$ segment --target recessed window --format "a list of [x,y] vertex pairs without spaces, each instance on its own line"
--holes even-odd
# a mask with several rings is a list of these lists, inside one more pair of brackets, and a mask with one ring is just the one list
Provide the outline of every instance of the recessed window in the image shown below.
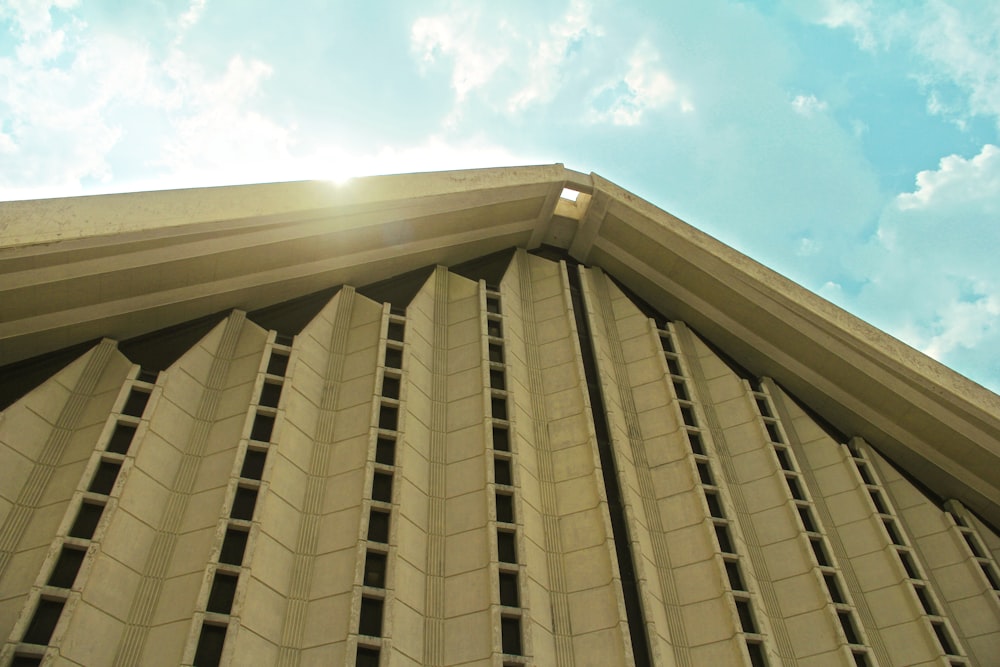
[[221,572],[216,572],[214,578],[207,606],[207,611],[215,613],[228,614],[231,612],[236,590],[238,579],[237,575]]
[[497,390],[506,390],[505,374],[503,370],[497,370],[493,369],[489,371],[490,387]]
[[276,332],[275,342],[276,344],[291,347],[294,341],[294,335]]
[[389,430],[393,431],[397,429],[398,423],[398,409],[394,406],[386,404],[381,404],[379,414],[379,428],[385,430]]
[[823,577],[831,599],[835,604],[846,604],[846,600],[843,594],[839,583],[837,577],[834,573],[824,573]]
[[380,651],[376,648],[359,646],[357,650],[357,655],[355,663],[355,667],[379,667],[380,655]]
[[359,634],[376,637],[380,637],[382,633],[383,600],[379,598],[363,597],[361,606],[359,626]]
[[880,514],[889,514],[888,509],[879,491],[873,490],[869,490],[869,493],[876,510]]
[[48,580],[47,585],[60,588],[71,589],[74,583],[85,556],[86,552],[82,550],[73,548],[63,545],[56,563]]
[[491,399],[491,410],[493,418],[506,420],[508,418],[506,398],[501,396],[493,396]]
[[276,351],[272,351],[271,355],[268,362],[267,373],[272,375],[281,376],[286,376],[289,359],[288,355],[280,353]]
[[377,501],[389,503],[392,499],[392,486],[393,478],[392,474],[380,472],[375,472],[373,476],[372,499]]
[[762,397],[756,397],[755,401],[759,412],[761,416],[766,417],[772,417],[769,407],[766,400]]
[[364,585],[379,588],[385,588],[387,559],[386,554],[369,550],[366,555],[364,574]]
[[266,461],[267,455],[267,451],[248,448],[245,453],[243,464],[241,470],[240,476],[247,479],[259,480],[262,479],[262,475]]
[[818,565],[823,566],[831,566],[831,565],[821,538],[817,537],[810,537],[810,544]]
[[121,466],[120,461],[108,461],[102,460],[99,464],[89,487],[88,491],[99,494],[106,495],[110,494],[117,479]]
[[106,450],[113,453],[124,454],[128,452],[134,436],[136,432],[136,426],[122,423],[117,423],[113,431]]
[[385,366],[389,368],[402,369],[403,350],[399,348],[387,346],[385,354]]
[[501,451],[510,451],[509,431],[506,428],[495,426],[492,429],[493,449]]
[[854,624],[851,612],[846,610],[838,610],[837,614],[845,635],[846,640],[850,644],[861,644],[860,639]]
[[142,382],[146,382],[151,384],[155,384],[157,380],[158,376],[158,372],[154,370],[150,370],[140,369],[137,378],[138,381]]
[[122,410],[123,414],[136,417],[141,417],[149,400],[150,396],[149,392],[132,389],[129,394],[125,404]]
[[689,394],[688,394],[685,383],[680,380],[673,380],[673,386],[675,391],[676,397],[680,400],[690,400]]
[[257,490],[253,488],[237,487],[230,515],[232,519],[245,520],[252,520],[257,498]]
[[389,535],[389,528],[390,516],[388,512],[380,511],[372,509],[370,512],[368,532],[368,540],[380,543],[388,543]]
[[709,509],[710,515],[716,518],[725,518],[725,516],[720,499],[716,493],[712,492],[706,492],[705,496]]
[[808,532],[818,532],[815,524],[813,520],[811,512],[808,507],[798,506],[797,509],[805,531]]
[[41,664],[42,658],[37,656],[25,655],[15,655],[9,667],[39,667]]
[[515,533],[508,531],[497,531],[498,555],[498,561],[506,563],[517,563]]
[[700,434],[692,431],[688,431],[687,434],[690,446],[693,453],[699,455],[705,455],[705,449]]
[[514,511],[513,496],[506,494],[496,493],[496,499],[497,521],[505,523],[514,523]]
[[931,624],[944,653],[948,655],[955,655],[956,653],[955,647],[948,631],[943,622],[937,621],[932,621]]
[[499,363],[504,363],[503,346],[497,343],[490,343],[488,347],[489,359],[490,362]]
[[487,321],[487,332],[490,337],[498,338],[502,338],[502,325],[500,319],[489,318]]
[[257,413],[255,417],[251,433],[251,439],[262,442],[270,442],[275,421],[274,416]]
[[519,606],[519,601],[518,578],[516,573],[500,571],[499,576],[499,585],[500,601],[501,605],[513,607]]
[[683,376],[679,363],[676,358],[667,355],[666,359],[669,373],[675,376]]
[[731,590],[736,591],[745,591],[746,587],[743,581],[738,562],[734,560],[725,560],[725,567]]
[[681,405],[680,409],[683,421],[685,425],[694,427],[697,426],[697,422],[693,408],[689,405]]
[[394,399],[399,399],[400,395],[400,390],[401,382],[399,378],[386,375],[383,376],[382,393],[383,397]]
[[806,499],[802,486],[798,478],[794,476],[786,476],[786,483],[793,498],[804,502]]
[[390,320],[387,329],[387,338],[394,341],[401,342],[404,340],[405,330],[405,325],[401,322]]
[[511,485],[512,483],[512,474],[511,461],[507,459],[497,458],[494,461],[494,480],[496,484]]
[[749,633],[757,633],[757,629],[749,600],[742,598],[737,598],[735,602],[741,626],[743,631]]
[[664,352],[674,353],[675,351],[669,334],[661,333],[659,336],[661,347]]
[[765,656],[763,647],[761,643],[753,641],[748,641],[746,644],[751,662],[752,667],[767,667],[767,662]]
[[727,526],[718,524],[715,524],[714,528],[721,552],[726,553],[735,553],[729,531]]
[[971,533],[964,531],[960,531],[960,533],[967,544],[974,557],[979,558],[985,558],[986,556],[982,551],[973,535]]
[[925,586],[921,585],[914,585],[914,590],[918,598],[925,613],[929,615],[936,615],[937,611],[933,603]]
[[910,553],[906,551],[897,550],[897,553],[909,579],[920,579],[919,573],[917,571],[916,566]]
[[216,667],[220,664],[227,631],[227,627],[214,625],[205,623],[202,627],[196,651],[194,664],[200,667]]
[[780,435],[779,430],[776,423],[770,422],[766,422],[765,426],[771,442],[782,443],[783,441]]
[[78,514],[69,532],[69,536],[87,539],[92,538],[95,532],[105,506],[99,504],[82,502]]
[[501,617],[501,629],[502,649],[505,654],[514,655],[521,655],[522,653],[520,618],[516,617]]
[[493,314],[500,314],[500,300],[498,297],[486,296],[486,304],[487,312]]
[[390,438],[378,437],[376,443],[376,447],[375,458],[376,462],[388,465],[394,465],[395,457],[395,449],[396,441]]
[[791,459],[791,457],[787,450],[783,447],[776,447],[774,451],[778,459],[781,468],[786,471],[795,471],[795,468]]
[[979,564],[992,589],[995,590],[1000,591],[1000,581],[988,563],[983,562]]
[[867,485],[875,485],[876,483],[871,474],[866,463],[860,462],[856,462],[856,466],[859,473],[863,481]]
[[859,651],[853,653],[853,657],[855,662],[856,667],[871,667],[871,664],[868,658],[867,653]]
[[65,602],[61,599],[52,600],[46,599],[40,599],[22,641],[29,644],[44,645],[48,644],[61,615]]
[[240,565],[242,564],[248,538],[248,533],[244,531],[231,528],[227,528],[219,558],[220,563],[235,565]]
[[697,461],[696,465],[699,477],[702,484],[712,486],[714,483],[709,464],[705,461]]
[[884,518],[883,524],[893,544],[900,546],[906,546],[896,525],[895,521],[889,518]]
[[259,404],[263,406],[275,408],[278,406],[282,390],[282,383],[265,382],[262,387],[259,400]]

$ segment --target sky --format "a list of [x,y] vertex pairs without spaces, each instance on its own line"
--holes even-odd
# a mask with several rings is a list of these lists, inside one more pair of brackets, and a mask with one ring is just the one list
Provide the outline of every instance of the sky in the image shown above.
[[379,1],[139,0],[0,0],[0,200],[306,179],[342,179],[372,174],[562,162],[574,170],[599,173],[994,391],[1000,391],[1000,4],[992,0],[698,0]]

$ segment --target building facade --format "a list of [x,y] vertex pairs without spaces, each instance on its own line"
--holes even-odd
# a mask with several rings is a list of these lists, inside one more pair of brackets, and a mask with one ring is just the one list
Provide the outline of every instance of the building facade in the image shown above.
[[988,666],[1000,661],[1000,403],[992,395],[600,178],[554,166],[363,179],[346,187],[299,183],[6,204],[0,214],[9,241],[0,250],[0,356],[9,396],[0,415],[0,624],[2,665],[615,665]]

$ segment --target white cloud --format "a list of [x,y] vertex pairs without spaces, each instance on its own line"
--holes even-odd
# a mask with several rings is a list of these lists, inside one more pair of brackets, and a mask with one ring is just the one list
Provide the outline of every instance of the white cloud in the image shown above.
[[832,29],[845,28],[853,31],[855,40],[861,48],[868,50],[874,49],[877,43],[872,26],[875,19],[871,0],[825,0],[822,14],[818,22]]
[[188,9],[179,17],[179,27],[181,31],[185,31],[197,24],[200,20],[205,10],[207,0],[191,0]]
[[1000,213],[1000,148],[987,143],[978,154],[969,160],[954,154],[941,159],[937,170],[927,170],[919,172],[916,177],[917,188],[914,192],[898,194],[896,201],[901,210],[937,207],[966,206],[973,202],[985,202],[989,210]]
[[558,86],[559,73],[568,59],[571,47],[589,35],[600,35],[602,30],[592,25],[590,4],[582,0],[572,0],[567,12],[550,26],[548,38],[541,40],[531,59],[527,77],[529,82],[508,100],[508,110],[512,112],[520,111],[532,104],[551,100]]
[[825,111],[828,105],[825,101],[821,101],[813,95],[800,95],[795,96],[791,103],[793,110],[800,115],[809,116]]
[[940,310],[940,319],[936,327],[937,331],[922,348],[923,353],[940,360],[950,353],[960,348],[971,349],[982,343],[986,339],[1000,332],[1000,294],[995,293],[987,295],[982,295],[972,301],[953,301]]
[[474,90],[483,86],[491,79],[498,68],[508,60],[510,54],[502,44],[491,44],[482,39],[478,29],[479,15],[471,10],[463,10],[453,7],[453,11],[441,16],[418,18],[411,28],[411,46],[418,54],[425,66],[434,63],[439,56],[449,57],[452,62],[451,84],[459,104]]
[[615,125],[629,126],[639,124],[647,112],[661,109],[675,101],[682,111],[688,112],[693,110],[693,106],[688,99],[678,99],[678,87],[665,69],[659,66],[660,54],[649,42],[643,41],[636,46],[628,61],[628,70],[620,80],[612,81],[595,91],[590,118],[592,122],[610,122]]

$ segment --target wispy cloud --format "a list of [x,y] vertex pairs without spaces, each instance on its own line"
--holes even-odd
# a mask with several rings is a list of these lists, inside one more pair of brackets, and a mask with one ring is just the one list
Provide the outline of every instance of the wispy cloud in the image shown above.
[[828,106],[826,102],[819,99],[813,95],[804,95],[800,94],[793,98],[791,104],[794,111],[800,115],[809,116],[825,111]]
[[610,122],[615,125],[631,126],[639,124],[648,112],[658,110],[674,102],[683,112],[693,111],[693,104],[688,100],[679,96],[677,84],[660,64],[661,57],[657,49],[650,42],[643,41],[638,44],[628,59],[628,69],[620,80],[612,81],[595,91],[590,118],[592,122]]

